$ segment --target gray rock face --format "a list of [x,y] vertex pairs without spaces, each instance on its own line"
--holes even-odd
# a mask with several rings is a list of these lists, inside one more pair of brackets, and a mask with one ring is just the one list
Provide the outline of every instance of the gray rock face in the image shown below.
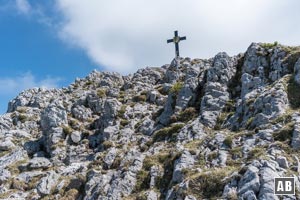
[[183,169],[187,169],[191,168],[194,164],[195,161],[192,155],[188,152],[183,152],[183,153],[179,159],[175,161],[173,174],[172,178],[172,182],[177,183],[183,181],[184,175],[182,171]]
[[85,120],[91,117],[92,115],[92,111],[88,108],[85,107],[81,105],[78,105],[72,108],[72,115],[76,118],[80,120]]
[[111,148],[110,148],[107,154],[104,159],[104,162],[107,168],[111,168],[110,167],[113,163],[117,155],[117,149],[113,147]]
[[259,170],[258,168],[254,166],[250,166],[244,175],[239,183],[238,190],[239,195],[242,195],[248,191],[253,191],[254,194],[258,192],[259,192],[260,184],[259,176],[258,174]]
[[207,70],[207,78],[206,82],[204,95],[201,102],[201,109],[200,107],[201,115],[201,119],[204,124],[210,127],[214,127],[216,123],[218,117],[226,103],[229,99],[229,94],[227,90],[230,79],[234,76],[236,69],[234,68],[234,64],[235,60],[230,58],[226,53],[219,53],[214,59],[213,66]]
[[40,169],[38,168],[46,169],[52,166],[51,162],[47,159],[42,157],[38,157],[31,159],[28,164],[28,167],[31,169]]
[[286,157],[282,156],[279,156],[279,158],[278,156],[276,160],[280,167],[285,168],[283,169],[288,169],[289,167],[288,161],[287,161]]
[[67,114],[62,105],[58,105],[52,104],[45,109],[41,116],[41,126],[44,131],[46,131],[54,127],[57,127],[63,124],[66,124],[67,122]]
[[274,195],[274,177],[279,177],[279,175],[274,168],[275,166],[270,163],[267,162],[267,160],[264,164],[264,165],[260,170],[260,184],[261,182],[259,193],[259,199],[275,199],[275,200],[279,199],[278,196]]
[[155,122],[148,117],[146,117],[143,121],[139,129],[139,131],[140,131],[144,134],[150,136],[153,132],[154,124]]
[[47,176],[41,179],[37,187],[37,191],[42,195],[47,195],[51,194],[51,191],[56,184],[58,180],[59,176],[59,175],[52,171],[50,171],[47,175]]
[[115,124],[114,120],[117,115],[119,108],[120,110],[121,103],[118,101],[114,99],[108,99],[104,102],[103,106],[101,110],[101,116],[98,122],[97,126],[101,129],[103,129],[109,126],[115,125]]
[[71,138],[72,142],[77,143],[79,143],[81,140],[81,133],[79,131],[75,131],[71,133]]

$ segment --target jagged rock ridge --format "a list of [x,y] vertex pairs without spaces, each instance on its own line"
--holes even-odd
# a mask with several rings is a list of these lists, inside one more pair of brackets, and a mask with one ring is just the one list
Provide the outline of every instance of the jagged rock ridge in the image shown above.
[[100,72],[94,71],[85,78],[77,80],[67,88],[47,90],[36,88],[25,91],[8,103],[8,112],[0,117],[0,199],[82,199],[86,200],[101,199],[113,200],[120,199],[182,199],[186,200],[223,198],[224,199],[279,199],[273,192],[273,178],[280,176],[295,176],[297,193],[293,196],[283,196],[283,199],[299,199],[300,184],[299,179],[300,117],[300,48],[271,44],[253,43],[244,54],[231,57],[222,52],[210,59],[200,59],[180,58],[178,70],[176,62],[160,67],[149,67],[139,70],[132,75],[122,76],[117,73]]

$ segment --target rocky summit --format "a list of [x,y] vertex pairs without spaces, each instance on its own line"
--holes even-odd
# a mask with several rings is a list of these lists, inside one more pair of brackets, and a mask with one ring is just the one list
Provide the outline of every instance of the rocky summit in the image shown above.
[[[223,52],[210,59],[199,59],[181,58],[161,67],[149,67],[139,70],[132,75],[125,76],[115,73],[94,71],[85,78],[77,80],[67,88],[49,90],[37,88],[26,90],[9,102],[7,114],[0,116],[0,199],[48,199],[113,200],[126,199],[147,200],[166,199],[187,200],[206,199],[253,200],[300,199],[300,58],[300,47],[291,47],[278,44],[252,43],[245,53],[231,57]],[[274,196],[274,177],[287,177],[294,177],[296,185],[296,195]]]

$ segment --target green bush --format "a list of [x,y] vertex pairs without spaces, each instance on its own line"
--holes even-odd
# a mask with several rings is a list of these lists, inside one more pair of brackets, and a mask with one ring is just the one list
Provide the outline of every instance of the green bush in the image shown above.
[[73,131],[73,130],[70,126],[66,125],[63,125],[62,128],[63,128],[63,132],[67,135],[71,134]]
[[191,120],[192,119],[197,116],[197,112],[195,108],[194,107],[191,107],[187,108],[183,111],[180,112],[177,118],[177,120],[183,122],[187,122]]
[[294,124],[295,123],[291,122],[289,123],[281,129],[273,133],[274,140],[277,141],[286,141],[290,142],[292,138],[294,128]]
[[147,96],[143,94],[141,95],[140,95],[133,97],[133,101],[136,102],[145,102],[147,100]]
[[224,141],[224,144],[230,148],[232,148],[232,137],[231,136],[227,136]]
[[179,124],[174,124],[169,127],[168,127],[161,129],[154,133],[153,140],[155,142],[162,141],[168,138],[172,141],[176,140],[176,138],[178,131],[185,125],[181,123]]
[[176,94],[180,93],[179,92],[182,88],[184,84],[182,83],[184,82],[176,82],[172,87],[170,90],[170,93]]
[[106,97],[106,89],[98,89],[97,91],[97,95],[99,98],[103,98]]
[[210,199],[214,199],[217,197],[221,197],[222,195],[223,190],[227,181],[224,180],[228,175],[232,171],[226,168],[219,168],[221,169],[216,169],[212,170],[209,172],[204,172],[200,173],[197,177],[193,178],[189,181],[189,185],[190,191],[191,192],[196,195],[199,199],[203,199],[205,198]]
[[136,182],[135,191],[140,191],[148,189],[150,186],[150,177],[151,179],[149,171],[143,170],[143,169],[138,172],[136,177],[137,181]]

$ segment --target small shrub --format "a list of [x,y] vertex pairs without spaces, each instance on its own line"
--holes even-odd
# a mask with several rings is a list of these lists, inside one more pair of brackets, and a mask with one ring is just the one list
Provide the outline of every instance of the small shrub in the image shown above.
[[63,128],[63,132],[67,135],[71,134],[73,131],[73,130],[70,126],[66,125],[65,125],[61,128]]
[[264,155],[265,151],[266,150],[262,147],[254,147],[253,149],[248,152],[248,156],[247,159],[249,160],[256,159],[263,155]]
[[120,118],[123,118],[126,111],[126,107],[128,107],[126,105],[122,105],[119,111],[118,112],[117,116]]
[[254,117],[250,117],[247,121],[246,123],[246,127],[247,129],[251,129],[252,128],[252,124],[254,120]]
[[104,149],[105,150],[106,150],[114,146],[113,143],[114,142],[108,141],[107,140],[103,142],[102,145]]
[[147,96],[145,95],[140,95],[133,97],[133,101],[136,102],[145,102],[147,100]]
[[223,123],[224,123],[227,118],[228,114],[226,113],[221,113],[217,118],[216,124],[214,128],[214,130],[221,130],[222,128]]
[[294,127],[294,123],[292,122],[289,123],[281,129],[273,133],[274,140],[277,141],[286,141],[290,142],[292,138],[293,134]]
[[98,89],[97,91],[97,95],[99,98],[103,98],[106,97],[106,90],[104,89]]
[[148,189],[150,186],[150,177],[151,179],[149,171],[143,170],[144,169],[140,170],[137,174],[136,180],[137,178],[137,180],[135,188],[135,191],[140,191]]
[[168,138],[172,140],[170,141],[174,141],[176,138],[178,131],[185,125],[183,124],[174,124],[172,125],[170,126],[172,127],[167,127],[159,130],[156,132],[155,133],[153,137],[153,141],[155,142],[162,141]]
[[120,125],[124,127],[129,124],[129,121],[125,119],[121,119],[120,124]]
[[232,137],[231,136],[227,136],[224,141],[224,144],[230,148],[232,148]]
[[183,86],[183,82],[176,82],[172,87],[170,90],[170,93],[177,94],[178,94],[180,90],[181,90]]
[[263,43],[261,46],[264,48],[270,49],[275,47],[278,46],[278,42],[276,41],[273,43]]
[[194,107],[191,107],[187,108],[183,111],[179,113],[178,117],[178,121],[185,122],[187,122],[194,118],[196,115],[197,117],[197,112],[195,108]]
[[21,122],[22,123],[26,122],[28,118],[27,119],[27,115],[23,114],[20,114],[18,117],[18,118]]
[[191,192],[199,197],[199,199],[207,198],[208,199],[213,199],[221,196],[226,183],[226,180],[224,180],[229,174],[232,171],[226,168],[220,168],[222,169],[217,169],[213,170],[210,172],[203,172],[199,174],[196,178],[191,179],[189,183],[189,187]]
[[20,113],[26,113],[27,112],[27,108],[25,107],[19,106],[19,108],[18,106],[16,110]]
[[156,160],[151,157],[147,156],[147,158],[146,156],[143,162],[143,167],[146,171],[150,171],[151,167],[157,164],[158,163],[154,161]]

